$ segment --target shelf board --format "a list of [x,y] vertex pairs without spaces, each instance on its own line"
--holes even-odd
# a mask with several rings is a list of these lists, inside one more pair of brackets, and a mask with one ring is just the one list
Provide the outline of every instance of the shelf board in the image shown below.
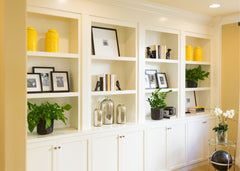
[[[178,92],[179,91],[178,88],[169,88],[167,89],[163,89],[159,92],[165,92],[171,90],[173,91],[171,92]],[[148,94],[149,94],[157,90],[158,89],[145,89],[145,93]]]
[[154,63],[179,63],[179,61],[178,60],[168,59],[155,59],[145,58],[145,62]]
[[198,65],[211,65],[211,63],[210,62],[206,62],[192,61],[185,61],[185,64]]
[[114,61],[136,61],[136,57],[112,57],[100,56],[92,55],[91,58],[93,60],[102,60],[105,61],[103,60]]
[[136,94],[136,90],[123,90],[119,91],[94,91],[92,92],[92,96],[96,96],[109,95],[123,95],[132,94]]
[[207,91],[212,89],[209,87],[199,87],[197,88],[185,88],[185,91]]
[[80,55],[79,54],[69,53],[60,53],[46,52],[32,51],[28,51],[27,54],[27,56],[32,57],[41,57],[56,58],[71,58],[76,59],[80,58]]
[[57,93],[31,93],[27,94],[27,98],[29,99],[44,98],[49,98],[64,97],[78,97],[79,95],[79,93],[77,92],[67,92],[61,93],[55,92]]

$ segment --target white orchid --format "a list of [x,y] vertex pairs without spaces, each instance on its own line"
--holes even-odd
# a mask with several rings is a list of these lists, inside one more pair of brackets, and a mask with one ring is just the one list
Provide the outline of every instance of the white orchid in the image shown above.
[[221,114],[222,114],[222,110],[219,108],[215,108],[215,111],[214,111],[217,117],[218,116]]

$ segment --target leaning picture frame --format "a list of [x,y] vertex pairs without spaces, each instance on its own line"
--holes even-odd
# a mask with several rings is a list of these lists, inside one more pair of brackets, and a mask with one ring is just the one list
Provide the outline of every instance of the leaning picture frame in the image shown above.
[[114,57],[118,57],[120,56],[119,45],[118,41],[117,30],[115,29],[102,27],[92,26],[92,30],[91,28],[92,34],[92,51],[93,55],[102,56]]
[[45,92],[51,92],[52,90],[52,85],[51,72],[56,70],[55,69],[54,67],[47,67],[39,66],[35,66],[33,67],[32,68],[32,72],[35,73],[39,73],[41,77],[42,83],[42,91]]
[[27,73],[27,93],[41,93],[42,91],[42,84],[41,77],[39,73]]
[[145,72],[145,74],[149,75],[149,85],[150,89],[154,89],[158,88],[156,76],[157,70],[155,69],[146,69]]
[[196,107],[195,96],[193,91],[188,91],[190,92],[186,92],[185,95],[185,110],[188,114],[189,113],[189,109],[194,108]]
[[157,81],[159,89],[160,88],[168,88],[168,84],[167,80],[166,73],[156,73]]
[[70,91],[69,86],[68,72],[66,71],[52,71],[51,74],[52,84],[52,88],[53,92],[68,92]]

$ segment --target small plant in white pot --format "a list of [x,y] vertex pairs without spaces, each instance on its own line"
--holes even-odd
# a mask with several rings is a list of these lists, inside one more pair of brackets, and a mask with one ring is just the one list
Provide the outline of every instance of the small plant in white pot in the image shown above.
[[164,108],[166,108],[167,104],[166,106],[165,100],[168,93],[172,92],[172,90],[170,90],[165,92],[161,92],[160,93],[161,89],[160,87],[159,89],[153,92],[152,93],[151,97],[146,100],[149,102],[149,103],[151,107],[151,118],[154,120],[159,120],[163,118],[164,112]]

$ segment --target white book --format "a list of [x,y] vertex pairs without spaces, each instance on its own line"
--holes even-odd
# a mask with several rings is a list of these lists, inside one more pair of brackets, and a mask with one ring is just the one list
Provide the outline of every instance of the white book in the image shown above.
[[116,75],[115,74],[111,74],[111,84],[110,82],[111,87],[111,91],[116,91]]

